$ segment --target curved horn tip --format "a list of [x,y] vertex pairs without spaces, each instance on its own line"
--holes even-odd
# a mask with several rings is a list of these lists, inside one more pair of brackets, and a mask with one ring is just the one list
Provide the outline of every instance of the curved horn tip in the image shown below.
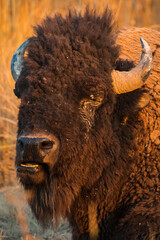
[[[150,72],[152,67],[153,61],[153,57],[152,52],[147,42],[142,38],[140,38],[140,39],[142,46],[142,55],[140,56],[143,56],[143,53],[146,58],[147,60],[148,58],[148,68]],[[147,67],[147,64],[146,65]]]
[[147,54],[151,55],[149,56],[152,57],[152,53],[150,48],[147,42],[141,37],[140,39],[142,47],[142,51],[146,54]]
[[13,77],[15,81],[17,81],[20,75],[22,68],[22,64],[24,53],[29,42],[29,39],[28,39],[22,43],[15,52],[12,58],[11,63],[11,72]]

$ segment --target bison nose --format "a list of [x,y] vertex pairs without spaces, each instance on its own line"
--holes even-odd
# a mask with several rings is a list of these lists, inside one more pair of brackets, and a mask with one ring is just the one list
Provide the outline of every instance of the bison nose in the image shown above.
[[27,161],[42,162],[44,157],[54,150],[56,144],[57,144],[55,140],[51,140],[47,138],[26,137],[19,137],[17,141],[17,151],[21,156],[21,158],[23,162]]

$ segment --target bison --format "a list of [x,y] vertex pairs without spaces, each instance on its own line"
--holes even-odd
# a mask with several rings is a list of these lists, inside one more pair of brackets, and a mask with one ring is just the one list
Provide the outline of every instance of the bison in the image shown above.
[[[56,219],[57,225],[60,218],[67,218],[73,230],[72,234],[74,240],[101,239],[135,240],[160,239],[160,156],[159,152],[160,140],[160,95],[160,66],[160,33],[150,29],[125,29],[120,31],[116,30],[112,15],[108,9],[100,16],[93,11],[87,9],[84,14],[70,13],[65,17],[58,15],[46,18],[43,23],[35,28],[35,34],[21,45],[13,56],[11,66],[12,73],[16,83],[14,92],[17,97],[21,99],[18,118],[18,132],[16,149],[17,153],[15,163],[18,177],[25,189],[28,201],[37,219],[45,226]],[[153,69],[151,73],[152,62],[153,60]],[[140,49],[142,44],[142,54]]]

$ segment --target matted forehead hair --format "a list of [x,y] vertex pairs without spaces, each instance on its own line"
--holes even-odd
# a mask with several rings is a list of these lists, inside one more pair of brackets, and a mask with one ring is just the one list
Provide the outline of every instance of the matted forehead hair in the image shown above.
[[42,83],[46,81],[48,86],[52,85],[56,89],[64,94],[66,87],[70,89],[70,92],[76,92],[76,88],[82,95],[87,95],[98,90],[108,88],[112,88],[111,83],[110,74],[111,70],[115,67],[115,63],[119,53],[119,48],[115,44],[115,34],[113,34],[113,22],[111,13],[107,8],[101,17],[95,13],[97,12],[86,9],[84,15],[77,13],[69,13],[65,18],[60,15],[56,15],[52,18],[48,16],[41,24],[34,28],[34,36],[31,38],[27,47],[27,54],[24,58],[22,71],[17,86],[20,91],[27,87],[27,81],[32,82],[40,79]]

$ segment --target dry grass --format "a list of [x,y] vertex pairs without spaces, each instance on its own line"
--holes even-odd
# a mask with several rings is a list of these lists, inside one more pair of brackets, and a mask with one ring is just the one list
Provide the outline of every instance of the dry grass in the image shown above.
[[20,186],[16,185],[11,187],[4,187],[0,189],[0,240],[4,239],[7,240],[39,240],[46,239],[62,240],[71,240],[71,229],[67,222],[61,221],[59,226],[57,229],[54,223],[53,227],[49,227],[45,230],[43,230],[36,220],[26,202],[23,190]]

